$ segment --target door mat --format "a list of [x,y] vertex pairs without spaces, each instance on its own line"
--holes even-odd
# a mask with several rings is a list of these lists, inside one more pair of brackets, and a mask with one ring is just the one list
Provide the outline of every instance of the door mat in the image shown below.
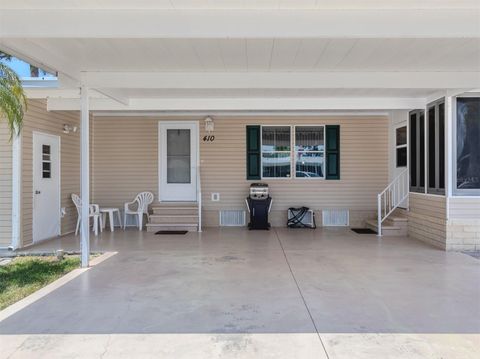
[[350,229],[356,233],[361,234],[376,234],[378,233],[368,228],[352,228]]
[[186,230],[161,230],[154,233],[157,235],[184,235],[189,232]]

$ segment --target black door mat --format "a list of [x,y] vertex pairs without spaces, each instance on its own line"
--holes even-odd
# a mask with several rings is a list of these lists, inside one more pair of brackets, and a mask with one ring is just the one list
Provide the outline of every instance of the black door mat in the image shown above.
[[154,233],[157,235],[184,235],[188,233],[188,231],[186,230],[161,230]]
[[361,234],[376,234],[378,233],[368,228],[352,228],[350,229],[356,233]]

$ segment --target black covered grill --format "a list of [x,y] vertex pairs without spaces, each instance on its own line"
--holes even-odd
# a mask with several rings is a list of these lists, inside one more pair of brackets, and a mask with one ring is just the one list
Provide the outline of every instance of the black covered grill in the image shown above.
[[269,230],[270,224],[268,221],[268,214],[269,214],[272,202],[272,198],[270,197],[269,192],[268,185],[263,183],[253,183],[250,187],[250,193],[246,200],[248,209],[250,214],[250,221],[248,225],[249,229]]

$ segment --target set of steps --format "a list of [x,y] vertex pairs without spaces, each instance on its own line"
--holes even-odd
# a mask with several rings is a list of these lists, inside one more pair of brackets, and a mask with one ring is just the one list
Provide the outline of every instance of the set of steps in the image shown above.
[[198,204],[195,202],[163,202],[152,207],[153,212],[150,216],[149,222],[146,226],[148,232],[156,232],[160,230],[177,230],[198,231]]
[[[400,214],[392,213],[382,224],[382,236],[407,236],[408,232],[408,218]],[[366,227],[378,233],[378,227],[376,219],[366,220]]]

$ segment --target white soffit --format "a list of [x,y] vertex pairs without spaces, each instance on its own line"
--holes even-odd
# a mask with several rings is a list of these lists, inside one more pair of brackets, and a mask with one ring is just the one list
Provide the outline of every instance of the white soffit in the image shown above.
[[420,103],[439,91],[480,88],[480,0],[436,0],[424,1],[402,0],[277,0],[174,0],[162,1],[138,0],[46,0],[40,1],[0,0],[0,49],[50,71],[59,71],[60,88],[52,91],[28,91],[29,97],[48,98],[49,109],[78,109],[78,96],[74,90],[81,82],[92,89],[92,109],[102,111],[113,110],[152,111],[156,110],[189,111],[212,109],[221,110],[324,110],[349,109],[374,110],[418,108]]

